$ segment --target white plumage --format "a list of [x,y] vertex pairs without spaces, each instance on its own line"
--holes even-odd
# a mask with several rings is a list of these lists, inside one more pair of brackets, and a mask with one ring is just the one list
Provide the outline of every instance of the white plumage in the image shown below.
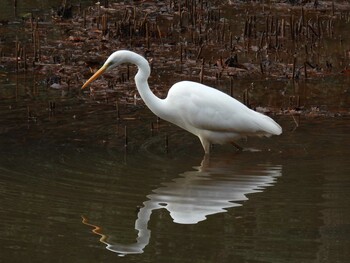
[[140,94],[145,103],[154,114],[167,121],[171,122],[199,137],[204,149],[205,153],[209,153],[211,143],[217,144],[234,143],[237,139],[248,136],[264,136],[279,135],[282,133],[282,129],[274,120],[267,116],[250,109],[240,102],[226,94],[218,90],[202,84],[190,81],[182,81],[175,84],[170,89],[166,98],[162,99],[155,96],[150,89],[147,81],[150,75],[150,68],[147,60],[143,57],[133,52],[125,50],[121,50],[115,52],[109,57],[101,68],[81,87],[84,88],[104,72],[123,63],[130,63],[134,64],[138,67],[138,71],[135,77],[135,83]]

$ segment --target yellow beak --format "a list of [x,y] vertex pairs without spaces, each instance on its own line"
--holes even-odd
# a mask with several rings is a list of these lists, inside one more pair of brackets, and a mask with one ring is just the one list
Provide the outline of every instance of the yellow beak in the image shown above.
[[97,72],[96,71],[94,75],[93,73],[93,76],[88,79],[84,84],[81,89],[84,89],[85,88],[92,82],[105,72],[108,66],[107,65],[103,65]]

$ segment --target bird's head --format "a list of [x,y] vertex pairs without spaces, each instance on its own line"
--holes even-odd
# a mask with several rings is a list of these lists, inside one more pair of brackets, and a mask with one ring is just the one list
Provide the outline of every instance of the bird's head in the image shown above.
[[118,51],[117,51],[112,54],[109,57],[105,62],[101,68],[96,72],[85,82],[81,89],[83,89],[85,88],[92,82],[105,72],[123,63],[125,59],[122,52]]

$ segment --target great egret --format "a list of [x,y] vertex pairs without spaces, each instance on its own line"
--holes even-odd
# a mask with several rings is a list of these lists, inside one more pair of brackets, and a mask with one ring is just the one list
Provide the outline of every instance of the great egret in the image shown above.
[[150,75],[150,69],[148,61],[142,56],[131,51],[123,50],[119,50],[110,55],[104,64],[82,87],[83,90],[86,87],[104,72],[113,68],[123,63],[130,63],[134,64],[138,67],[138,71],[135,77],[136,86],[144,102],[155,115],[180,127],[199,137],[206,154],[209,154],[211,143],[221,144],[231,143],[240,149],[240,147],[233,142],[240,138],[248,136],[263,136],[280,135],[283,129],[273,120],[267,116],[250,109],[239,101],[218,90],[202,84],[190,81],[184,81],[178,82],[171,87],[166,98],[161,99],[154,95],[150,89],[147,81]]

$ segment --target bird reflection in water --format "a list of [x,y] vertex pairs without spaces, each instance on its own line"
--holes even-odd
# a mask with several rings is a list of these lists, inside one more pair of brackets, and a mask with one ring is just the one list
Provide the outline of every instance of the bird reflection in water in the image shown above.
[[87,218],[83,217],[83,223],[94,228],[92,232],[101,236],[100,241],[105,244],[107,249],[117,253],[122,256],[129,254],[140,254],[148,244],[151,236],[151,232],[148,228],[148,223],[150,219],[152,212],[157,209],[164,208],[168,210],[174,222],[181,224],[196,224],[206,219],[207,216],[228,211],[226,209],[243,205],[241,202],[248,200],[247,194],[262,192],[266,187],[271,186],[276,182],[276,178],[282,175],[282,166],[278,165],[258,164],[253,168],[250,161],[247,166],[241,165],[235,165],[232,159],[225,159],[215,160],[205,156],[199,167],[194,167],[195,170],[185,172],[175,179],[154,190],[153,193],[147,196],[148,200],[143,203],[143,207],[138,211],[137,218],[135,222],[135,228],[138,232],[135,244],[124,244],[111,242],[112,236],[102,233],[101,227],[92,224],[88,222]]

